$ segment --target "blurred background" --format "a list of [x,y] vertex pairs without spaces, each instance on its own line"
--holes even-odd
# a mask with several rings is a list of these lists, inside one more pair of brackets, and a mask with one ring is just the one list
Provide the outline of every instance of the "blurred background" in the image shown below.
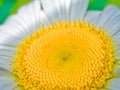
[[[19,8],[23,5],[28,3],[32,1],[33,0],[0,0],[0,26],[3,22],[4,24],[4,22],[8,16],[9,16],[16,13]],[[88,10],[101,10],[106,6],[110,4],[116,5],[116,6],[120,7],[120,0],[90,0],[90,1],[89,5]]]

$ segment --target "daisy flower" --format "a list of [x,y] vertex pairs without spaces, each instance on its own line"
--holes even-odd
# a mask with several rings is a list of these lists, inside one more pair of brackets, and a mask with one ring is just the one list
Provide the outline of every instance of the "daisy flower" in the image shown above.
[[35,0],[30,3],[20,8],[17,14],[13,15],[7,19],[5,23],[0,26],[0,90],[120,90],[120,29],[120,10],[116,7],[112,5],[108,6],[102,11],[87,11],[89,0]]

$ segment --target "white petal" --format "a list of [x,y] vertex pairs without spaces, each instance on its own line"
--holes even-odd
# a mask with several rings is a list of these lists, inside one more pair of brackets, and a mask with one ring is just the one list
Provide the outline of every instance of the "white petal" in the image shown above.
[[33,9],[33,3],[31,3],[19,9],[18,14],[19,15],[21,15],[29,26],[30,23],[35,30],[36,28],[36,24],[35,26],[36,22],[35,24],[36,20],[34,14],[33,10],[34,11]]
[[36,21],[35,17],[33,13],[33,7],[32,3],[29,4],[19,9],[18,13],[17,14],[19,17],[20,19],[21,17],[22,21],[23,19],[26,24],[26,29],[23,30],[29,31],[28,32],[29,34],[33,33],[36,29],[37,28],[36,25]]
[[12,54],[8,55],[7,54],[11,53],[9,52],[5,52],[2,54],[0,54],[0,62],[5,62],[3,63],[11,64],[11,63],[15,56],[15,53],[12,52]]
[[[16,87],[16,83],[12,77],[10,73],[11,72],[7,70],[0,67],[0,90],[12,90]],[[0,65],[1,67],[1,62]]]
[[[56,0],[58,1],[54,0],[48,0],[50,1],[41,0],[42,3],[41,3],[43,7],[43,11],[45,11],[45,13],[48,17],[49,20],[53,22],[54,20],[55,22],[59,20],[65,21],[69,21],[71,16],[74,15],[72,16],[76,18],[76,13],[78,13],[77,15],[79,16],[78,19],[82,19],[86,11],[88,4],[88,0],[79,0],[81,1],[77,0],[76,1],[74,0]],[[71,2],[75,2],[73,1],[78,2],[80,3],[76,3],[74,4]],[[69,14],[72,13],[72,15]],[[77,11],[78,9],[78,12]],[[81,15],[78,15],[79,14]]]
[[120,90],[120,78],[116,78],[111,80],[110,79],[109,87],[108,85],[108,90]]
[[16,83],[15,82],[12,78],[13,77],[8,77],[4,76],[6,77],[0,77],[0,89],[3,90],[12,90],[16,87]]
[[[19,38],[20,36],[18,35],[16,34],[18,33],[14,34],[12,33],[13,31],[9,32],[8,30],[8,32],[4,31],[3,33],[1,30],[0,34],[1,38],[0,36],[0,45],[3,45],[15,47],[20,43],[21,39]],[[7,30],[8,27],[3,28],[5,29],[6,28]],[[10,27],[9,26],[9,28],[10,28]],[[14,32],[14,33],[15,33],[16,32]],[[19,37],[18,37],[18,36],[19,36]]]
[[[52,22],[58,22],[58,20],[60,20],[61,18],[60,18],[62,13],[61,13],[61,10],[60,9],[62,8],[62,6],[60,2],[62,2],[63,0],[61,1],[60,0],[41,0],[41,9],[42,11],[45,12],[46,15],[48,17],[49,20],[52,23]],[[64,15],[64,12],[63,15]],[[63,6],[64,7],[64,6]]]
[[104,28],[105,28],[106,25],[109,21],[114,15],[117,11],[118,12],[119,9],[116,7],[111,5],[107,7],[103,10],[103,11],[101,15],[101,16],[98,21],[97,26]]
[[4,69],[8,71],[11,71],[12,69],[13,68],[9,65],[11,64],[15,54],[14,52],[9,52],[9,48],[8,51],[4,50],[0,50],[0,69]]
[[8,64],[8,65],[11,64],[14,59],[15,54],[12,56],[5,55],[7,56],[3,55],[5,56],[0,56],[0,62],[2,62]]
[[40,14],[41,16],[40,11],[40,1],[38,0],[34,0],[33,3],[33,12],[36,20],[36,24],[38,28],[41,27],[41,23],[39,22],[41,21],[40,18]]
[[[9,17],[3,26],[5,26],[5,27],[3,27],[3,30],[6,30],[6,32],[8,32],[8,30],[9,30],[10,33],[15,33],[15,32],[18,32],[17,34],[21,34],[22,36],[18,35],[19,37],[23,38],[24,36],[28,36],[30,33],[31,28],[29,28],[29,24],[28,23],[26,23],[26,21],[23,19],[24,18],[18,15],[14,15]],[[5,27],[7,27],[5,28]],[[8,29],[7,29],[8,28]],[[12,32],[11,31],[12,31]],[[14,32],[13,32],[14,31]]]
[[69,22],[69,18],[70,14],[69,16],[70,12],[70,8],[72,0],[64,0],[65,5],[66,7],[65,11],[66,15],[65,13],[66,18],[65,16],[67,22],[68,20]]
[[1,45],[0,46],[0,54],[2,54],[2,51],[11,52],[15,53],[17,50],[17,49],[18,48],[9,46]]
[[86,22],[89,22],[91,24],[97,25],[96,24],[101,14],[101,11],[87,11],[87,12],[84,18]]
[[[42,24],[44,24],[46,27],[46,23],[49,23],[44,20],[46,20],[45,16],[46,17],[43,12],[40,12],[39,6],[40,8],[40,3],[37,3],[40,1],[36,0],[34,1],[29,4],[25,6],[21,7],[16,15],[12,16],[9,18],[7,20],[5,24],[9,25],[15,28],[15,29],[20,31],[24,36],[24,37],[22,36],[24,39],[25,35],[26,37],[33,33],[34,31],[38,30],[38,27],[39,29],[41,25]],[[40,24],[40,23],[41,20],[41,22],[42,23]]]
[[118,10],[110,19],[106,24],[105,27],[108,31],[108,32],[111,36],[115,36],[117,32],[118,33],[120,30],[120,10]]
[[69,12],[70,16],[69,17],[71,21],[78,20],[78,19],[82,20],[86,12],[88,6],[89,0],[72,0],[71,3],[70,9]]
[[50,21],[48,19],[46,15],[43,11],[40,11],[40,18],[39,16],[40,20],[41,24],[42,24],[46,27],[48,27],[50,25]]
[[120,60],[120,46],[119,48],[117,47],[116,46],[116,51],[115,55],[118,60]]
[[18,11],[18,15],[21,14],[23,15],[19,15],[23,18],[24,18],[24,19],[28,24],[29,25],[31,26],[28,26],[34,28],[32,30],[34,31],[39,28],[41,28],[39,27],[43,24],[46,26],[48,26],[50,22],[48,20],[44,12],[42,11],[41,10],[40,0],[35,0],[29,4],[28,5],[23,7]]
[[59,0],[59,5],[58,3],[59,7],[59,10],[60,14],[59,12],[60,18],[61,20],[65,22],[69,20],[69,14],[70,8],[71,0]]
[[4,46],[0,45],[0,50],[16,50],[16,48],[8,46]]
[[0,51],[0,56],[14,56],[12,55],[16,53],[11,53],[11,51],[3,50],[4,51]]
[[9,67],[11,66],[7,63],[0,60],[0,69],[6,69],[4,70],[12,71],[12,67]]
[[3,33],[0,32],[1,37],[0,40],[0,44],[5,44],[9,45],[16,46],[22,41],[23,41],[25,37],[29,36],[31,34],[39,28],[37,25],[38,25],[36,19],[35,14],[34,16],[34,11],[35,7],[33,10],[33,5],[34,7],[33,3],[31,3],[27,5],[22,7],[18,12],[18,14],[12,16],[7,19],[4,25],[0,27],[0,31],[1,30],[1,28]]
[[120,77],[120,66],[118,66],[114,71],[114,73],[116,77]]
[[10,75],[9,71],[2,68],[0,68],[0,77],[3,76],[1,77],[6,76],[10,76]]
[[[13,20],[10,21],[10,20],[7,20],[7,22],[0,27],[0,34],[2,34],[2,33],[6,33],[6,34],[4,34],[5,35],[8,34],[9,36],[10,34],[14,36],[17,36],[19,39],[22,39],[22,37],[19,36],[17,34],[21,34],[21,36],[25,36],[25,31],[22,30],[22,29],[19,28],[20,24],[17,24],[17,22],[14,22],[14,20],[16,19],[16,21],[17,21],[17,18],[15,18],[15,16],[11,17],[9,19],[12,18]],[[22,35],[21,33],[23,33]],[[16,24],[15,23],[16,23]],[[1,33],[2,32],[2,33]]]
[[[5,68],[6,65],[8,66],[6,68],[10,69],[10,66],[9,65],[12,63],[13,60],[14,60],[16,54],[17,48],[11,47],[10,46],[2,46],[2,45],[0,45],[0,63],[3,64],[2,66],[0,65],[0,67],[2,67]],[[4,65],[5,64],[5,66]],[[4,64],[3,64],[4,63]]]

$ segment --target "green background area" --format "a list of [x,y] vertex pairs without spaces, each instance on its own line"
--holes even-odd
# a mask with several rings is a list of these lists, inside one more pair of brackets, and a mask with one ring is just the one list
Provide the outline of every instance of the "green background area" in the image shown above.
[[[28,3],[32,1],[33,0],[0,0],[0,24],[1,24],[5,21],[8,16],[16,13],[19,8],[23,5]],[[119,7],[120,7],[120,0],[90,0],[90,1],[89,5],[88,10],[101,10],[106,6],[110,4],[113,4]]]

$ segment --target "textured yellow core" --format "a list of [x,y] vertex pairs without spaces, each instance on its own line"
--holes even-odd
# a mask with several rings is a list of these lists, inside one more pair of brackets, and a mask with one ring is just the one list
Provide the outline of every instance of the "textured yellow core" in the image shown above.
[[50,27],[46,28],[43,27],[39,30],[23,41],[18,48],[18,51],[12,65],[13,66],[13,70],[12,72],[15,77],[18,84],[20,86],[25,90],[98,90],[102,88],[107,84],[107,80],[108,80],[112,77],[113,67],[114,62],[115,62],[113,45],[111,40],[109,36],[106,33],[106,32],[92,25],[87,24],[83,22],[78,21],[73,23],[68,22],[66,23],[60,22],[57,24],[52,24]]

